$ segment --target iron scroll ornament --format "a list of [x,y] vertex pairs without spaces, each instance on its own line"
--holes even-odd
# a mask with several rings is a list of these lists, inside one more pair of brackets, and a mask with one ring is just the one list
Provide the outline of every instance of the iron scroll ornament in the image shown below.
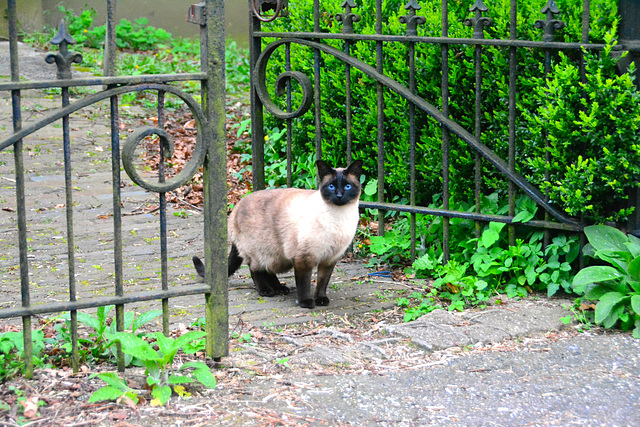
[[[253,15],[262,22],[267,23],[271,22],[278,18],[282,13],[286,6],[286,0],[251,0],[251,6]],[[266,3],[270,8],[275,11],[273,15],[269,17],[264,17],[260,14],[260,10]]]
[[300,105],[295,111],[287,112],[279,108],[272,99],[268,91],[266,84],[266,77],[267,65],[271,56],[279,46],[287,42],[280,41],[270,44],[263,50],[256,62],[254,73],[255,88],[258,96],[267,110],[275,117],[283,120],[296,118],[301,116],[308,111],[313,103],[313,93],[314,89],[312,84],[308,77],[303,73],[298,71],[286,71],[277,76],[275,83],[276,96],[282,96],[285,92],[288,84],[292,79],[299,83],[302,90],[302,99]]
[[271,114],[280,119],[290,119],[299,117],[308,111],[313,103],[313,86],[309,79],[304,73],[297,71],[286,71],[278,76],[275,83],[276,91],[276,96],[282,96],[285,92],[288,83],[293,79],[297,81],[302,89],[302,100],[300,105],[295,111],[289,112],[284,111],[277,106],[270,97],[266,84],[266,77],[267,65],[271,56],[278,47],[286,41],[279,41],[270,44],[263,50],[256,63],[254,74],[255,87],[257,94],[264,106]]
[[[508,164],[488,147],[482,143],[464,128],[446,116],[437,108],[398,82],[379,72],[373,67],[339,50],[324,44],[309,40],[294,38],[284,38],[268,44],[258,59],[255,68],[254,77],[257,82],[256,89],[259,97],[268,111],[278,118],[289,118],[297,117],[302,114],[286,113],[281,110],[273,103],[266,90],[266,65],[273,52],[280,46],[285,44],[294,43],[316,49],[334,57],[360,71],[413,104],[432,118],[447,128],[483,157],[525,193],[560,222],[581,228],[581,224],[557,211],[537,188],[532,185],[522,176],[509,168]],[[300,112],[306,103],[303,99],[303,104],[296,112]],[[299,77],[295,80],[308,80],[307,76],[303,79]]]
[[[133,155],[126,155],[129,150],[132,154],[138,143],[146,136],[151,134],[166,135],[165,131],[158,128],[145,127],[133,132],[124,144],[123,153],[123,165],[130,178],[138,185],[148,190],[158,192],[169,192],[187,183],[202,165],[207,151],[205,141],[209,139],[204,137],[206,119],[198,103],[188,94],[173,86],[153,83],[128,86],[120,86],[89,95],[64,107],[55,110],[45,115],[38,121],[28,125],[6,138],[0,141],[0,152],[18,141],[67,115],[100,101],[126,93],[150,90],[170,93],[182,99],[193,113],[197,128],[196,143],[191,159],[177,175],[163,183],[152,183],[142,180],[135,171],[133,164]],[[167,139],[165,153],[170,156],[170,143]]]

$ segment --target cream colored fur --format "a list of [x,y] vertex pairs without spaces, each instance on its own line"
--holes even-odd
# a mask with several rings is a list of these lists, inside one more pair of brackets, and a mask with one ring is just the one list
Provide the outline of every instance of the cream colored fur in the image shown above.
[[252,194],[240,201],[229,217],[229,241],[237,246],[239,254],[252,269],[263,270],[276,274],[289,270],[293,267],[292,261],[297,257],[304,257],[313,265],[333,265],[344,253],[354,237],[359,219],[358,200],[343,206],[338,206],[325,202],[318,190],[286,189],[262,190]]

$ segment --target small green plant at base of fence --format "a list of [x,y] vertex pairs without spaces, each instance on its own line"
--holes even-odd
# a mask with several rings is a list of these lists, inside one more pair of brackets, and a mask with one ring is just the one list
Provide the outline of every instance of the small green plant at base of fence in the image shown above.
[[[174,358],[180,349],[184,349],[186,345],[202,339],[206,334],[200,331],[191,331],[176,339],[166,337],[161,333],[148,334],[150,338],[155,338],[159,351],[154,350],[152,344],[132,333],[119,332],[106,335],[111,343],[120,343],[123,352],[140,361],[146,369],[145,370],[147,384],[151,389],[152,405],[159,406],[166,404],[174,390],[179,394],[186,395],[182,384],[191,383],[197,381],[209,388],[215,388],[216,381],[208,366],[203,362],[194,361],[185,363],[178,370],[193,368],[192,372],[186,375],[175,373],[172,368]],[[136,391],[132,389],[114,374],[104,377],[105,374],[98,374],[100,378],[107,382],[107,386],[103,387],[92,394],[90,402],[102,400],[116,400],[128,394],[137,397]]]
[[584,249],[584,254],[593,258],[611,264],[585,267],[577,273],[572,282],[573,290],[579,294],[584,294],[585,298],[598,301],[595,307],[595,322],[607,328],[612,328],[618,324],[624,331],[633,328],[633,334],[634,338],[640,338],[640,240],[632,235],[626,235],[613,227],[602,225],[595,225],[584,228],[589,243]]
[[[516,239],[515,245],[507,245],[506,227],[504,223],[491,222],[485,228],[478,239],[475,238],[451,242],[451,247],[458,249],[451,255],[451,259],[447,264],[443,263],[441,249],[431,246],[404,272],[417,277],[431,277],[435,278],[430,291],[421,298],[416,298],[419,302],[417,306],[408,305],[408,300],[403,302],[405,310],[405,321],[413,320],[435,309],[433,298],[449,301],[448,309],[460,311],[469,306],[483,307],[488,299],[493,295],[504,293],[510,298],[524,297],[535,290],[546,291],[550,297],[560,290],[571,292],[572,263],[579,254],[579,246],[577,237],[555,236],[544,250],[542,243],[544,232],[533,232],[525,239]],[[401,246],[395,243],[391,250],[396,250]],[[527,215],[519,216],[526,219]]]
[[591,330],[594,324],[594,313],[588,309],[593,308],[589,306],[584,307],[584,297],[576,298],[573,305],[569,306],[563,303],[563,308],[570,311],[570,314],[561,318],[560,321],[567,325],[574,321],[579,324],[578,329],[581,332]]
[[[6,332],[0,335],[0,382],[4,381],[17,375],[24,370],[25,366],[24,359],[24,338],[23,331],[18,332]],[[32,344],[33,364],[37,367],[43,367],[48,366],[42,356],[47,340],[44,336],[44,332],[40,329],[32,331]]]
[[[95,316],[82,312],[77,313],[79,323],[83,324],[93,329],[89,336],[89,339],[80,339],[79,343],[88,350],[83,350],[82,358],[86,359],[90,354],[92,358],[104,358],[108,357],[110,344],[106,338],[106,334],[116,332],[116,324],[115,319],[109,316],[110,311],[116,306],[113,305],[98,307]],[[158,310],[152,310],[141,313],[137,318],[134,312],[124,312],[124,330],[130,330],[135,334],[141,326],[150,322],[162,315],[162,311]],[[62,316],[67,320],[64,325],[56,325],[58,331],[62,347],[67,353],[71,353],[71,342],[69,330],[70,326],[69,321],[70,317],[70,313],[66,313]],[[125,364],[128,365],[132,362],[132,358],[125,354]],[[115,356],[115,349],[111,349],[111,353]]]

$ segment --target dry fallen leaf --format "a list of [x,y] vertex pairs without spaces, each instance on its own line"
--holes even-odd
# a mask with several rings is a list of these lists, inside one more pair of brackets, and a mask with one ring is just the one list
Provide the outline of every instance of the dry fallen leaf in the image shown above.
[[31,396],[25,400],[21,400],[20,403],[24,408],[23,413],[24,417],[28,419],[35,418],[38,414],[38,396]]

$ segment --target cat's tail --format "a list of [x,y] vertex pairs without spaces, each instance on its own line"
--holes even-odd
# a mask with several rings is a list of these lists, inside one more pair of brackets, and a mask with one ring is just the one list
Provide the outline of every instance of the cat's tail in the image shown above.
[[[239,254],[236,246],[233,243],[228,257],[228,276],[233,275],[239,268],[242,265],[243,259]],[[204,278],[205,272],[205,268],[204,264],[197,256],[193,256],[192,260],[195,268],[198,275]]]

